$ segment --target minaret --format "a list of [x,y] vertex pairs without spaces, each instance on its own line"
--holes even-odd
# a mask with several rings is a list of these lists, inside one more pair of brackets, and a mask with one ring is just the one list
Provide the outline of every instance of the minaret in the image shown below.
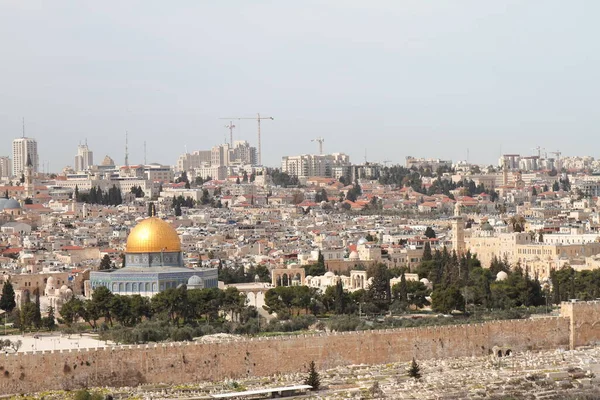
[[452,249],[459,255],[466,253],[466,246],[464,237],[464,233],[465,223],[461,214],[461,204],[458,202],[456,202],[454,216],[452,220]]

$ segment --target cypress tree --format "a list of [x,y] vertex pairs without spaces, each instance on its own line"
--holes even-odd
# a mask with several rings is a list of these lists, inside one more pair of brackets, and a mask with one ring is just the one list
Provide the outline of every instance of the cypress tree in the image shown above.
[[432,255],[431,246],[429,241],[428,241],[426,242],[425,242],[423,254],[422,259],[422,261],[428,261],[432,260],[433,256]]
[[32,321],[35,328],[38,329],[41,327],[42,320],[41,313],[41,309],[40,298],[39,289],[35,289],[35,311],[33,317],[33,321]]
[[316,369],[315,362],[311,361],[309,365],[309,370],[308,375],[305,381],[305,384],[308,385],[312,386],[312,391],[315,391],[319,390],[320,386],[320,377],[318,372]]
[[12,312],[15,307],[16,307],[15,294],[13,286],[11,282],[7,281],[4,285],[2,289],[2,294],[0,300],[0,309],[1,309],[7,312]]
[[398,298],[403,304],[407,304],[408,302],[408,292],[405,274],[404,270],[403,269],[401,276],[401,280],[399,286]]
[[409,368],[408,369],[408,375],[413,378],[418,379],[421,377],[420,368],[420,367],[417,363],[414,357],[413,358]]

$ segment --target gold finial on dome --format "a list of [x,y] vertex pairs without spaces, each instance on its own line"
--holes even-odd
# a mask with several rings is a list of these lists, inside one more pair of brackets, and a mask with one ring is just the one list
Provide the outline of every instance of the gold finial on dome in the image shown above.
[[131,231],[127,240],[126,253],[147,253],[170,252],[181,252],[181,246],[179,237],[175,229],[168,223],[156,217],[150,217],[137,224]]

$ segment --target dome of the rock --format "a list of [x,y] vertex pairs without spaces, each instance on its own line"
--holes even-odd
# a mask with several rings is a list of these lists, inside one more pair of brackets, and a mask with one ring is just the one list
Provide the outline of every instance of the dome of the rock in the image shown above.
[[148,253],[171,252],[181,252],[181,246],[179,237],[175,229],[168,223],[156,217],[152,217],[144,220],[139,223],[133,228],[128,237],[126,247],[126,253]]

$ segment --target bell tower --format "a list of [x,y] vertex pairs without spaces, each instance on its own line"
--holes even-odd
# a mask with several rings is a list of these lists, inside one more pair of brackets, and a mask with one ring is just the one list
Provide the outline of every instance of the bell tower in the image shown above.
[[25,180],[24,182],[25,196],[32,199],[34,192],[34,177],[33,164],[30,156],[28,153],[27,157],[27,161],[25,170],[24,175]]

